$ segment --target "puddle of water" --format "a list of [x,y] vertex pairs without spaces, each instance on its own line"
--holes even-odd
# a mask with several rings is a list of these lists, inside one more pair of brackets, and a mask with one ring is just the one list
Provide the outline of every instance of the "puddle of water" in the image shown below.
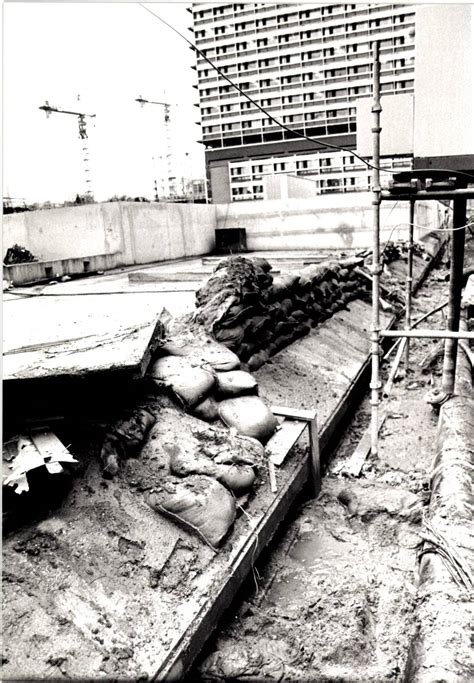
[[337,540],[331,534],[320,531],[312,531],[314,532],[301,534],[290,550],[289,557],[299,562],[304,566],[311,566],[314,561],[319,560],[326,560],[334,558],[340,558],[341,556],[351,552],[351,545],[341,540]]

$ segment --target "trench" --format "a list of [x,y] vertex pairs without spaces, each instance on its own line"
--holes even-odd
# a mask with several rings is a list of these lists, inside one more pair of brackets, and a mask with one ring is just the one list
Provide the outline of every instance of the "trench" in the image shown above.
[[[296,502],[271,545],[260,558],[246,584],[197,662],[188,680],[202,680],[395,681],[404,680],[411,644],[417,633],[418,551],[422,516],[429,499],[428,472],[435,448],[438,416],[424,400],[434,378],[439,380],[440,366],[420,369],[420,362],[435,345],[431,340],[414,340],[411,345],[409,373],[402,365],[392,393],[384,402],[387,418],[381,431],[381,447],[378,459],[368,457],[359,478],[346,477],[343,469],[370,421],[370,396],[366,393],[340,432],[338,441],[326,458],[321,494],[317,499],[301,498]],[[446,297],[446,270],[442,264],[432,272],[414,300],[414,316],[423,315]],[[443,314],[439,312],[426,323],[430,328],[444,325]]]
[[[421,513],[426,500],[426,474],[435,439],[436,420],[422,400],[431,379],[416,368],[418,360],[431,346],[429,339],[413,343],[411,371],[406,379],[397,383],[388,403],[389,414],[381,435],[383,447],[379,461],[367,460],[360,479],[345,478],[343,468],[369,421],[369,405],[366,396],[344,427],[337,416],[336,445],[327,445],[322,494],[314,501],[303,495],[292,505],[273,542],[266,548],[222,622],[208,621],[206,628],[216,631],[189,674],[188,680],[402,680],[409,644],[415,632],[416,550]],[[96,460],[97,445],[86,436],[80,450],[90,457],[80,478],[65,495],[63,509],[29,529],[26,525],[8,545],[9,572],[4,577],[9,595],[7,664],[9,668],[63,678],[76,677],[79,671],[91,677],[125,679],[150,678],[178,632],[181,620],[197,605],[197,585],[212,598],[213,584],[205,573],[224,574],[231,549],[225,547],[216,558],[202,544],[165,523],[140,502],[153,474],[142,469],[141,459],[128,461],[122,481],[104,482]],[[340,402],[340,395],[333,391],[331,374],[324,375],[325,358],[318,358],[317,380],[296,358],[291,346],[255,373],[264,395],[273,403],[304,406],[307,397],[314,397],[316,383],[324,395],[320,404]],[[446,291],[445,268],[434,270],[415,301],[415,316],[433,307]],[[318,329],[297,345],[303,356],[317,346]],[[239,519],[233,538],[241,538],[247,520]],[[19,626],[26,613],[31,613],[30,622],[19,634]],[[442,322],[440,313],[428,323],[437,328]],[[179,434],[181,418],[176,414],[175,432]],[[41,581],[31,580],[33,567]],[[268,495],[262,489],[256,499]]]

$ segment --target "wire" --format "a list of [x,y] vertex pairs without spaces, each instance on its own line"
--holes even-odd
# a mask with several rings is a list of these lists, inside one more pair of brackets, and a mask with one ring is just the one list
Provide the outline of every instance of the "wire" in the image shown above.
[[[237,84],[231,79],[215,64],[191,41],[177,29],[147,7],[142,2],[136,4],[141,7],[173,31],[189,44],[193,50],[199,54],[215,71],[268,118],[281,128],[287,131],[293,135],[307,140],[312,143],[324,148],[330,148],[345,152],[354,156],[369,168],[385,173],[393,174],[393,170],[382,169],[374,165],[359,155],[352,149],[347,148],[314,138],[308,136],[296,130],[291,129],[283,123],[279,121],[256,101],[251,97]],[[420,171],[449,172],[469,177],[474,182],[474,175],[459,171],[454,171],[451,169],[416,169]]]

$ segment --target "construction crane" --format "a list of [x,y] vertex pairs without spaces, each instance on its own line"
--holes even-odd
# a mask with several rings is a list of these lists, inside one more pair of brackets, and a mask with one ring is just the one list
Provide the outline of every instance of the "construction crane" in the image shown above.
[[[139,103],[142,108],[147,104],[157,105],[163,107],[163,118],[165,134],[166,158],[166,173],[167,175],[165,184],[166,188],[165,194],[168,196],[176,196],[176,178],[173,174],[172,154],[172,150],[170,130],[170,109],[172,105],[166,102],[160,102],[147,100],[140,96],[134,100]],[[159,200],[156,178],[154,181],[155,197],[155,201]]]
[[87,143],[88,137],[87,133],[86,118],[95,118],[96,114],[88,114],[81,112],[65,110],[54,107],[52,107],[47,100],[44,105],[39,107],[39,109],[45,111],[47,118],[53,113],[67,114],[70,115],[77,116],[78,120],[78,126],[79,138],[83,143],[82,151],[83,157],[85,177],[85,191],[84,195],[88,200],[93,200],[92,182],[90,176],[89,162],[90,162],[88,145]]

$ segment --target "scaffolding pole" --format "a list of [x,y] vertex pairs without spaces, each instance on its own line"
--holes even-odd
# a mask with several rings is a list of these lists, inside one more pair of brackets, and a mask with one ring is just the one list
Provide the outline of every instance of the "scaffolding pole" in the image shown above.
[[380,302],[379,304],[381,267],[380,260],[380,210],[381,198],[380,175],[380,116],[382,108],[380,102],[380,74],[379,43],[374,40],[373,47],[373,103],[372,107],[373,119],[373,160],[372,186],[373,200],[373,242],[371,271],[372,275],[372,308],[371,341],[372,373],[370,386],[371,390],[371,450],[372,456],[378,456],[379,407],[379,395],[381,387],[380,376]]
[[[406,330],[409,330],[411,326],[412,308],[413,274],[413,248],[414,230],[415,208],[415,202],[412,198],[410,202],[409,211],[409,226],[408,249],[407,274],[406,281],[406,300],[405,323]],[[408,374],[409,366],[409,359],[410,341],[407,337],[405,348],[405,373]]]
[[[467,200],[463,197],[457,197],[453,203],[453,230],[451,238],[450,280],[447,325],[448,330],[454,333],[459,331],[463,277],[464,251]],[[446,339],[443,366],[443,370],[441,387],[444,394],[451,396],[454,392],[456,368],[456,359],[458,343],[458,337],[450,337]]]

